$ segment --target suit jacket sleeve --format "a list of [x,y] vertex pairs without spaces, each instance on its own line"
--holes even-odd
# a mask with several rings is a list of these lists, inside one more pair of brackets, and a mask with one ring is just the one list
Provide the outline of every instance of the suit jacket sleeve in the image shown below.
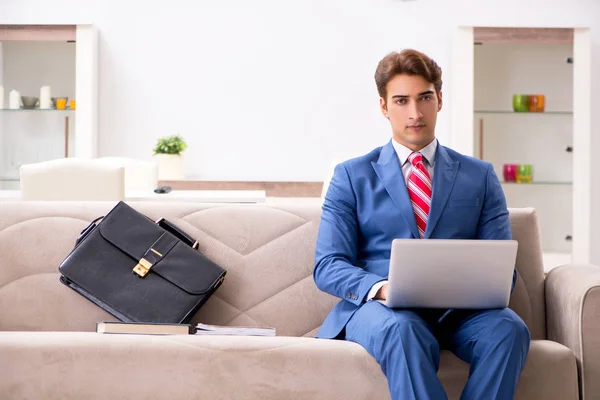
[[[509,214],[506,203],[506,199],[499,180],[493,169],[492,165],[488,165],[485,197],[483,203],[483,207],[479,222],[477,235],[479,240],[480,239],[511,240],[512,236],[510,225]],[[511,291],[513,290],[516,282],[517,272],[515,267],[513,275],[513,279]]]
[[384,278],[378,275],[368,272],[356,265],[357,261],[359,230],[357,218],[357,202],[348,170],[343,163],[336,166],[324,201],[315,254],[315,267],[313,273],[314,280],[319,289],[333,295],[358,305],[362,303],[373,285]]

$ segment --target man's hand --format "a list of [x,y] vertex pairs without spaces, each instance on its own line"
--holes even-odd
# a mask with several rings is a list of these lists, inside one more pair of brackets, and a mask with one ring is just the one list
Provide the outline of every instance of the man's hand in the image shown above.
[[376,300],[387,300],[388,285],[386,282],[377,292],[374,298]]

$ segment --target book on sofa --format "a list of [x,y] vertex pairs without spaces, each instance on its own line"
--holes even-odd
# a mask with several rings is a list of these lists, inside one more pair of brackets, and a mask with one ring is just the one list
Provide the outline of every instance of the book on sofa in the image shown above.
[[97,323],[96,330],[98,333],[117,334],[142,334],[165,335],[186,335],[194,332],[194,328],[189,324],[152,323],[132,322],[119,322],[105,321]]
[[203,335],[222,335],[245,336],[275,336],[276,332],[275,328],[267,327],[235,326],[223,326],[203,324],[201,323],[195,326],[187,324],[153,323],[131,322],[122,322],[105,321],[97,323],[96,330],[99,333],[112,334],[140,334],[163,335],[186,335],[190,334]]

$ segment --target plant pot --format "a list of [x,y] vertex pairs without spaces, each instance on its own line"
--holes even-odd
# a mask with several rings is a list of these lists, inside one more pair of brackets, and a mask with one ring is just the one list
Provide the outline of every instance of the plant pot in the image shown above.
[[158,180],[184,180],[184,162],[183,155],[179,154],[158,154],[159,159],[158,162]]

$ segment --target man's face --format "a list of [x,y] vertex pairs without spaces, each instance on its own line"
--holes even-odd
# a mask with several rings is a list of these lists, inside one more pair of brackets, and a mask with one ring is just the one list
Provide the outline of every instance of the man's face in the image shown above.
[[437,115],[442,106],[442,97],[440,91],[439,100],[435,92],[434,85],[421,76],[400,74],[391,79],[387,85],[387,99],[380,98],[381,113],[391,122],[394,140],[414,151],[418,151],[433,141],[435,137],[435,130]]

